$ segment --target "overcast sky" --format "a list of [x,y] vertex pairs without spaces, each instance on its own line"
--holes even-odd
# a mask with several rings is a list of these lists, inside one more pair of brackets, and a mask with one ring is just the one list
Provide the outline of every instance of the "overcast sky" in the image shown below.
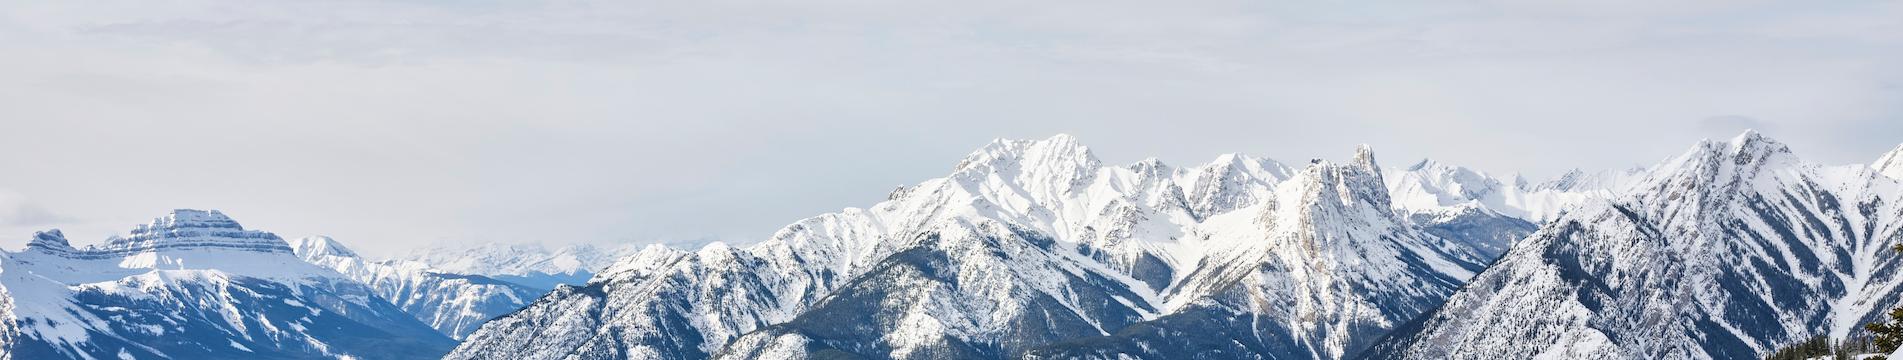
[[993,138],[1040,138],[1070,132],[1112,164],[1154,156],[1175,164],[1198,164],[1235,151],[1284,159],[1347,158],[1355,144],[1369,143],[1388,166],[1430,157],[1491,172],[1553,176],[1569,168],[1621,168],[1656,162],[1706,138],[1725,138],[1752,126],[1786,142],[1810,161],[1837,164],[1865,163],[1903,141],[1903,3],[1855,1],[1637,1],[1519,2],[1177,1],[544,1],[128,1],[9,1],[0,6],[0,246],[14,250],[36,229],[63,228],[76,244],[95,243],[174,208],[220,208],[247,226],[292,237],[324,233],[375,255],[441,242],[685,242],[713,238],[750,243],[799,218],[880,201],[894,186],[945,175],[962,156]]

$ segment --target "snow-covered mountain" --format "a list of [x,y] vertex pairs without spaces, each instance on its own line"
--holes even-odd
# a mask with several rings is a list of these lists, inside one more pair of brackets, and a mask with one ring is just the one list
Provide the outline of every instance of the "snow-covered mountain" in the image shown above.
[[399,260],[370,261],[364,259],[329,237],[313,236],[288,241],[294,253],[308,262],[336,271],[345,277],[366,285],[379,296],[387,300],[415,318],[452,338],[460,339],[485,321],[520,308],[540,295],[545,291],[480,275],[457,274],[440,271],[420,262]]
[[1206,165],[1179,168],[1148,160],[1125,166],[1106,166],[1073,139],[1063,135],[1040,141],[996,141],[969,155],[949,176],[901,188],[873,207],[821,215],[789,225],[765,241],[742,248],[716,244],[689,252],[654,245],[616,262],[583,286],[561,287],[522,310],[486,323],[447,357],[453,359],[512,357],[535,359],[582,358],[689,359],[859,356],[877,358],[998,358],[1019,356],[1174,357],[1181,354],[1155,352],[1184,332],[1221,334],[1210,346],[1178,349],[1215,357],[1255,354],[1333,358],[1349,355],[1413,316],[1431,310],[1482,266],[1485,259],[1469,246],[1424,232],[1397,213],[1372,152],[1364,148],[1347,163],[1316,162],[1297,169],[1266,159],[1228,154]]
[[1651,169],[1615,198],[1583,202],[1520,242],[1438,310],[1399,331],[1366,355],[1370,358],[1425,358],[1708,359],[1755,358],[1780,346],[1820,334],[1842,338],[1903,300],[1898,255],[1889,246],[1903,241],[1903,205],[1897,180],[1876,174],[1883,165],[1827,167],[1805,163],[1782,144],[1752,131],[1725,142],[1707,141]]
[[1434,308],[1483,265],[1483,260],[1460,242],[1442,239],[1418,230],[1395,212],[1372,153],[1364,147],[1349,164],[1316,163],[1277,187],[1274,198],[1191,226],[1190,235],[1218,241],[1177,284],[1164,291],[1166,315],[1116,332],[1113,336],[1078,339],[1031,352],[1033,358],[1169,359],[1182,358],[1339,358],[1357,353],[1392,328]]
[[246,229],[217,211],[178,210],[97,246],[74,248],[58,230],[39,232],[22,252],[0,252],[0,335],[0,358],[33,359],[78,358],[140,358],[427,358],[447,351],[455,343],[377,296],[371,289],[329,270],[313,266],[296,257],[285,241],[270,233]]
[[1390,169],[1387,184],[1394,199],[1395,208],[1412,222],[1437,236],[1467,242],[1489,260],[1499,256],[1514,242],[1533,232],[1539,224],[1557,217],[1572,205],[1591,199],[1608,197],[1634,180],[1639,170],[1587,172],[1573,170],[1556,179],[1533,185],[1516,176],[1510,181],[1468,168],[1446,164],[1429,159],[1404,168]]
[[588,244],[569,245],[552,249],[539,244],[517,244],[485,243],[477,245],[440,245],[411,251],[397,259],[421,263],[442,272],[460,274],[479,275],[524,285],[546,291],[562,284],[583,284],[597,272],[611,264],[617,259],[634,253],[637,249],[632,246],[606,247]]

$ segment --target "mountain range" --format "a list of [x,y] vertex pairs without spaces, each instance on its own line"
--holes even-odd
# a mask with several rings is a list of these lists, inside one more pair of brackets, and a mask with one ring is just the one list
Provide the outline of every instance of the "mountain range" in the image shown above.
[[330,237],[285,238],[244,227],[218,211],[177,210],[98,245],[75,249],[58,230],[39,232],[24,250],[0,253],[0,358],[780,359],[805,358],[982,359],[1477,359],[1510,358],[1623,359],[1749,359],[1812,337],[1852,338],[1903,300],[1894,245],[1903,242],[1903,146],[1868,165],[1826,166],[1806,162],[1786,145],[1752,131],[1727,140],[1702,142],[1653,166],[1614,171],[1573,171],[1543,183],[1427,160],[1384,168],[1366,145],[1335,159],[1292,164],[1237,153],[1182,167],[1152,159],[1110,166],[1069,135],[1037,140],[996,140],[964,157],[946,176],[898,188],[878,203],[802,219],[750,245],[715,243],[695,249],[505,244],[431,247],[388,259],[366,259]]
[[948,176],[900,188],[881,203],[805,219],[783,228],[766,241],[742,247],[715,244],[692,252],[652,246],[611,266],[585,286],[559,288],[522,310],[484,324],[447,358],[658,358],[663,359],[849,357],[882,358],[1180,358],[1340,358],[1355,355],[1392,330],[1435,308],[1516,239],[1532,232],[1544,217],[1557,217],[1567,205],[1609,195],[1634,173],[1572,174],[1562,180],[1532,186],[1430,161],[1399,170],[1381,168],[1365,146],[1343,162],[1313,161],[1298,168],[1272,160],[1230,153],[1196,166],[1175,167],[1153,159],[1107,167],[1075,139],[1062,135],[1039,141],[998,140],[970,154]]

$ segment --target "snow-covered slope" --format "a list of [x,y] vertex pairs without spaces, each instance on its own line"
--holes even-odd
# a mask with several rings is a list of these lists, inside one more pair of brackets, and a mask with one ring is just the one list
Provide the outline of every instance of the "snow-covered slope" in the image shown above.
[[1878,173],[1896,179],[1903,179],[1903,145],[1899,145],[1897,148],[1883,155],[1871,165],[1872,169]]
[[478,245],[444,245],[414,250],[397,259],[422,263],[441,272],[460,274],[479,275],[520,284],[543,290],[552,289],[561,284],[583,284],[597,271],[611,264],[617,259],[633,253],[636,249],[632,246],[606,247],[587,244],[569,245],[551,249],[539,244],[516,244],[487,243]]
[[364,259],[329,237],[316,236],[295,239],[288,241],[295,254],[309,262],[335,271],[348,278],[368,286],[379,296],[449,337],[459,339],[489,319],[519,309],[544,291],[479,275],[456,274],[439,271],[419,262],[398,260],[370,261]]
[[[1249,314],[1264,327],[1228,323],[1224,333],[1253,342],[1246,349],[1262,354],[1346,355],[1410,316],[1431,309],[1484,261],[1469,247],[1421,232],[1396,215],[1371,153],[1364,150],[1349,164],[1316,163],[1297,170],[1266,159],[1227,154],[1206,165],[1178,169],[1151,159],[1126,166],[1105,166],[1072,138],[1063,135],[1040,141],[996,141],[969,155],[948,176],[895,190],[887,202],[798,221],[763,242],[742,248],[716,244],[691,252],[651,246],[606,268],[585,286],[559,288],[520,311],[491,321],[469,336],[448,358],[471,359],[518,355],[527,358],[773,358],[846,355],[901,358],[1002,358],[1083,336],[1113,339],[1102,343],[1149,343],[1149,337],[1112,337],[1135,324],[1182,330],[1159,320],[1178,314]],[[1063,348],[1090,355],[1125,352],[1114,348]]]
[[104,245],[75,249],[58,230],[37,233],[24,251],[0,253],[0,335],[0,354],[21,359],[85,358],[306,358],[351,356],[357,358],[423,358],[446,352],[454,342],[408,316],[362,285],[296,258],[287,243],[271,233],[246,229],[217,211],[176,210]]
[[1878,176],[1864,166],[1822,167],[1803,162],[1782,144],[1750,131],[1727,142],[1708,141],[1649,170],[1639,181],[1611,200],[1591,201],[1550,222],[1506,254],[1431,315],[1421,318],[1366,355],[1371,358],[1438,358],[1471,359],[1518,358],[1621,359],[1646,358],[1701,359],[1755,358],[1779,346],[1820,334],[1841,338],[1899,301],[1898,257],[1889,247],[1899,242],[1900,191],[1895,180]]

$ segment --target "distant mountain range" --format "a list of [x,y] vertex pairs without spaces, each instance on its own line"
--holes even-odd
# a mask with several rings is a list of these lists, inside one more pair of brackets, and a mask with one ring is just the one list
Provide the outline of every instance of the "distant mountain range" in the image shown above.
[[1903,301],[1895,244],[1903,242],[1903,146],[1868,165],[1822,166],[1803,161],[1785,145],[1752,131],[1726,141],[1706,141],[1652,167],[1612,171],[1575,171],[1542,183],[1428,160],[1384,168],[1365,145],[1338,160],[1315,160],[1296,165],[1236,153],[1181,167],[1152,160],[1108,166],[1069,135],[1040,140],[997,140],[966,156],[947,176],[899,188],[884,202],[798,220],[765,240],[740,246],[717,243],[695,249],[491,244],[420,249],[393,259],[365,259],[330,237],[283,238],[244,227],[218,211],[178,210],[97,246],[74,248],[57,229],[38,233],[23,251],[0,251],[0,359],[103,358],[795,359],[799,358],[1030,359],[1744,359],[1818,335],[1846,338]]
[[594,272],[611,264],[617,259],[632,253],[637,249],[631,246],[609,247],[581,244],[551,248],[537,244],[514,244],[486,243],[472,246],[435,246],[414,250],[398,258],[406,261],[425,264],[438,271],[460,274],[481,275],[526,286],[544,292],[562,284],[583,284],[593,276]]

